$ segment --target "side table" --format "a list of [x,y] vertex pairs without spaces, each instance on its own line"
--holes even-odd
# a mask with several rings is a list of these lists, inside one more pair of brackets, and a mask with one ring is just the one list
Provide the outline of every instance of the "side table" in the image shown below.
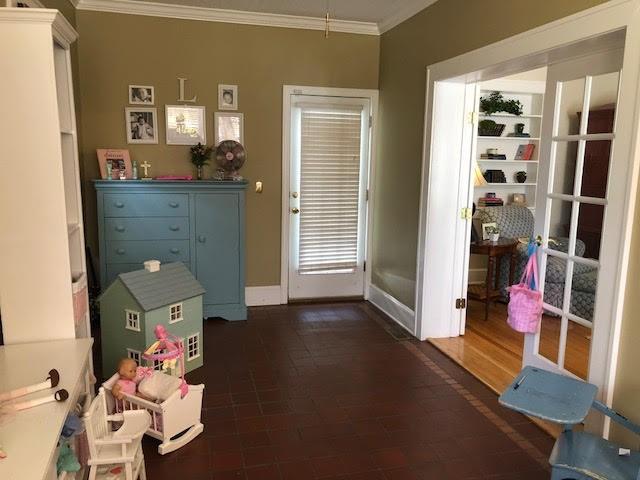
[[495,242],[487,240],[471,243],[470,250],[472,254],[486,255],[488,258],[488,263],[486,277],[484,285],[470,285],[468,288],[468,295],[469,299],[481,301],[485,303],[485,321],[488,320],[489,306],[492,301],[501,297],[501,293],[499,289],[500,267],[502,258],[506,256],[510,257],[509,280],[509,285],[513,285],[518,240],[510,238],[500,238]]

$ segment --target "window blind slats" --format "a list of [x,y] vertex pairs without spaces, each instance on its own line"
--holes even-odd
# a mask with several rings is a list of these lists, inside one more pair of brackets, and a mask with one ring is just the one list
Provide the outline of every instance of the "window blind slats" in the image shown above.
[[336,271],[352,271],[357,267],[358,253],[358,219],[360,174],[361,110],[337,106],[324,109],[309,107],[301,108],[300,228],[299,235],[299,273],[326,273]]

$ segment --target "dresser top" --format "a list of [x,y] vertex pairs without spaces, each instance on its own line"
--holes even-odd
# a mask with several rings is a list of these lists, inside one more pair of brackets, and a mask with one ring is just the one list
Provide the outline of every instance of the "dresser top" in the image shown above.
[[220,188],[246,188],[248,184],[247,180],[236,181],[228,180],[154,180],[113,180],[97,179],[93,181],[96,188],[114,187],[119,188],[137,188],[146,186],[153,187],[186,187],[191,188],[196,187],[204,187],[209,188],[213,187]]

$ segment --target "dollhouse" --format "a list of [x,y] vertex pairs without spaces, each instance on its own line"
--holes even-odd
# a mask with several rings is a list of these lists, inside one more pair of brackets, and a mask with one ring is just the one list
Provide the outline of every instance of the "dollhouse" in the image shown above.
[[161,265],[158,260],[149,260],[144,263],[144,269],[120,274],[99,298],[100,305],[103,370],[106,374],[115,371],[119,360],[126,357],[131,358],[140,364],[145,347],[155,341],[154,328],[158,325],[162,325],[172,334],[183,340],[185,351],[185,371],[189,372],[203,365],[202,329],[203,321],[203,312],[202,301],[205,290],[183,263],[178,262]]

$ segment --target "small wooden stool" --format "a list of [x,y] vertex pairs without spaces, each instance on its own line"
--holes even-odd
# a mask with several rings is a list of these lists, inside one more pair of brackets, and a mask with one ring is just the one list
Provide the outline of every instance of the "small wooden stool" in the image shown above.
[[486,255],[488,258],[488,263],[486,277],[484,285],[469,285],[468,290],[468,298],[471,299],[481,301],[485,303],[485,321],[488,320],[490,302],[502,297],[499,287],[501,257],[510,256],[509,281],[509,285],[513,285],[518,240],[509,238],[500,238],[495,242],[487,240],[471,243],[470,250],[472,254]]

